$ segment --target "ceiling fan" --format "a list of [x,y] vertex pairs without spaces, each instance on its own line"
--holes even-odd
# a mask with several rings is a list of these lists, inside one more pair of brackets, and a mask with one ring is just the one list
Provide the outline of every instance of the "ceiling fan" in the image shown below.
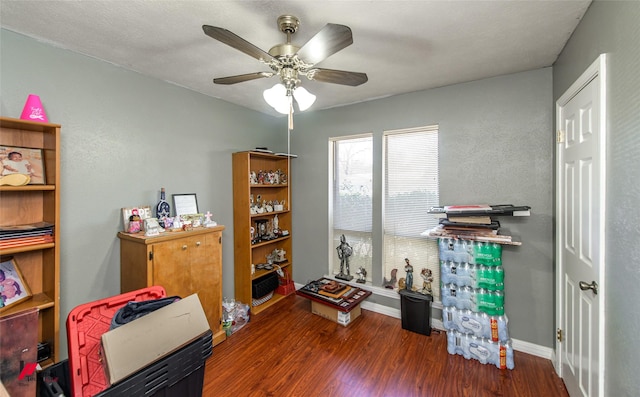
[[[297,17],[289,15],[282,15],[277,20],[278,28],[287,35],[286,43],[276,45],[266,52],[226,29],[203,24],[203,29],[205,34],[246,54],[258,60],[269,67],[271,71],[258,72],[218,78],[214,78],[213,83],[228,85],[278,75],[285,90],[273,88],[278,94],[285,93],[287,97],[295,96],[301,109],[305,105],[302,92],[309,93],[300,86],[300,75],[314,81],[353,86],[358,86],[368,81],[367,75],[363,73],[314,67],[322,61],[353,43],[351,29],[347,26],[336,24],[327,24],[300,48],[291,42],[291,37],[298,29],[300,21]],[[289,113],[289,108],[286,112],[281,109],[275,108],[282,113]],[[267,98],[267,90],[264,95],[266,100],[273,106]],[[310,94],[313,98],[309,106],[313,103],[316,97]]]

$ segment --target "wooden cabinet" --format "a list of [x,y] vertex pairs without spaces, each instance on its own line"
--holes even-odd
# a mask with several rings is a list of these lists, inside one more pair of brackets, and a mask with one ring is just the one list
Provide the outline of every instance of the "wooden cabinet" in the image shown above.
[[224,226],[211,227],[182,232],[166,232],[159,236],[147,237],[142,233],[138,234],[119,233],[121,254],[121,293],[156,285],[164,287],[168,296],[175,295],[185,297],[194,293],[198,295],[214,335],[214,345],[225,340],[225,333],[222,328],[222,250],[221,239]]
[[50,343],[51,349],[51,358],[40,363],[44,367],[59,360],[60,274],[60,155],[60,125],[0,117],[0,146],[38,149],[42,150],[42,162],[44,169],[43,184],[31,184],[23,186],[0,186],[0,226],[11,226],[47,222],[53,224],[53,242],[40,243],[0,249],[3,261],[11,258],[15,260],[32,295],[31,298],[0,309],[0,317],[34,308],[38,308],[38,341]]
[[[234,230],[234,270],[235,300],[251,305],[252,314],[257,314],[285,297],[275,292],[274,297],[257,306],[252,306],[252,281],[277,270],[275,268],[270,270],[258,269],[258,265],[267,263],[267,256],[276,249],[285,251],[286,260],[277,264],[291,277],[293,269],[292,254],[290,172],[290,161],[289,157],[257,152],[239,152],[233,154]],[[268,232],[272,228],[276,215],[278,220],[278,229],[289,234],[283,233],[273,239],[257,241],[256,237],[260,232],[260,225],[264,225]],[[269,208],[260,213],[252,213],[251,206],[259,203],[272,203],[277,202],[283,205],[282,210]],[[261,171],[265,174],[272,172],[279,173],[282,177],[275,182],[259,176]],[[256,174],[256,180],[251,181],[251,174]]]

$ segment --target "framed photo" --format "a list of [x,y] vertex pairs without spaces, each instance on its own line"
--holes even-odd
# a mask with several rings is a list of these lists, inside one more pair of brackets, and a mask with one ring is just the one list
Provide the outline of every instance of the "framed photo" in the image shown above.
[[197,214],[199,213],[198,209],[196,193],[191,194],[173,194],[172,196],[175,210],[177,216],[186,215]]
[[45,171],[43,155],[43,150],[39,149],[19,147],[0,146],[0,161],[2,168],[0,176],[4,176],[14,174],[19,174],[26,175],[30,177],[28,184],[46,184]]
[[13,258],[3,258],[0,264],[0,312],[6,308],[17,303],[30,298],[32,295],[24,279],[16,262]]
[[129,227],[129,221],[134,209],[137,210],[139,216],[142,224],[144,224],[144,219],[152,218],[152,214],[150,206],[140,206],[138,207],[126,208],[122,208],[122,212],[124,231],[128,233]]

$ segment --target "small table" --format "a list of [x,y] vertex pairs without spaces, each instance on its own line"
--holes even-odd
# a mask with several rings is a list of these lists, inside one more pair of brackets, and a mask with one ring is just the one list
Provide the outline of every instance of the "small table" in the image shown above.
[[339,283],[342,289],[337,290],[334,294],[322,289],[322,286],[334,281],[326,278],[322,278],[311,282],[297,290],[296,294],[322,304],[326,305],[339,311],[347,313],[355,308],[365,299],[373,293],[366,290],[343,283]]

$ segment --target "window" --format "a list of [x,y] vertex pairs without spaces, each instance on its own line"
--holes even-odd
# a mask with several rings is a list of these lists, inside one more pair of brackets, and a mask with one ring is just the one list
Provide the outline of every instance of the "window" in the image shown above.
[[[437,225],[437,219],[426,212],[430,207],[439,205],[438,144],[438,126],[428,126],[414,129],[387,131],[382,134],[382,145],[374,145],[375,138],[372,134],[335,138],[330,141],[331,181],[330,218],[330,239],[332,250],[330,254],[329,274],[336,275],[340,273],[340,261],[335,250],[340,244],[340,236],[344,236],[353,249],[353,254],[350,258],[350,274],[355,276],[361,266],[367,271],[367,282],[374,286],[382,287],[385,281],[391,279],[392,270],[396,269],[396,281],[405,277],[405,258],[409,259],[414,268],[413,285],[422,289],[423,279],[420,275],[422,268],[430,269],[433,276],[432,289],[435,297],[439,297],[439,268],[437,242],[421,236],[422,232]],[[376,186],[382,186],[382,193],[375,193],[383,205],[375,204],[378,212],[374,214],[374,180]],[[373,252],[376,246],[382,257],[374,258]],[[383,149],[376,157],[373,151],[375,146]],[[374,171],[374,157],[379,165],[378,171]],[[383,231],[376,235],[373,230]],[[382,236],[375,240],[374,235]]]
[[371,281],[372,237],[372,138],[371,134],[363,136],[351,137],[332,141],[331,145],[333,178],[332,183],[332,226],[331,240],[334,247],[338,247],[340,243],[340,237],[344,234],[347,241],[353,249],[353,253],[350,259],[350,269],[340,269],[340,261],[335,251],[330,256],[330,274],[339,274],[341,270],[355,276],[359,267],[367,269],[369,282]]
[[423,269],[430,270],[434,279],[431,283],[434,297],[439,297],[439,263],[437,241],[420,236],[423,231],[437,226],[439,220],[426,212],[430,207],[439,205],[438,143],[438,130],[437,126],[406,130],[388,131],[383,134],[384,169],[383,234],[383,273],[386,280],[391,278],[393,269],[397,269],[397,278],[406,277],[404,257],[408,259],[413,268],[413,287],[422,288],[424,279],[420,276]]

